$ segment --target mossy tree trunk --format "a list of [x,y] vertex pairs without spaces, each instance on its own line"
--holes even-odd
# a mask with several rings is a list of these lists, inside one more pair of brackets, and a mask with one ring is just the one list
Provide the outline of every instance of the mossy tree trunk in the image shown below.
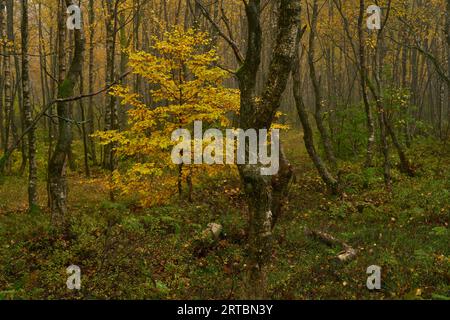
[[[66,165],[71,147],[72,139],[71,122],[69,108],[69,104],[64,102],[57,102],[58,129],[58,137],[56,145],[48,166],[49,190],[49,194],[53,225],[58,226],[64,226],[67,212],[67,195],[68,191],[66,177]],[[73,58],[69,69],[62,82],[60,82],[57,95],[59,99],[69,98],[73,96],[75,87],[78,82],[81,71],[84,47],[84,40],[82,34],[82,30],[75,29],[73,38],[74,44],[74,49]],[[63,72],[64,54],[65,25],[62,13],[66,11],[66,7],[73,5],[71,0],[60,1],[61,10],[58,23],[59,41],[59,72],[61,77]]]
[[[250,0],[245,5],[248,27],[247,51],[244,63],[237,73],[241,95],[240,118],[240,127],[245,130],[250,129],[270,129],[276,112],[280,105],[281,96],[285,89],[288,77],[291,71],[300,16],[300,2],[295,0],[281,0],[278,21],[278,31],[276,43],[272,56],[267,79],[262,93],[259,97],[256,91],[256,81],[257,73],[260,67],[262,40],[262,32],[260,23],[261,9],[259,0]],[[280,152],[281,156],[279,173],[274,176],[265,176],[260,173],[261,164],[252,165],[248,164],[238,166],[241,178],[248,201],[250,213],[250,221],[248,251],[249,258],[248,275],[246,280],[247,298],[264,298],[266,294],[266,275],[265,268],[270,261],[272,250],[272,231],[273,225],[281,211],[281,202],[286,189],[292,175],[292,168]],[[246,147],[248,153],[248,145]]]

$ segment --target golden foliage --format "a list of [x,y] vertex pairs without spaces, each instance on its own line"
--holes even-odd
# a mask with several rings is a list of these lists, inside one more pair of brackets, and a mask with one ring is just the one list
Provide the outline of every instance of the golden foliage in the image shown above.
[[[215,65],[218,58],[215,50],[204,50],[209,44],[208,34],[192,30],[184,31],[176,27],[173,31],[166,33],[163,40],[154,39],[152,53],[128,51],[129,63],[133,73],[139,75],[149,83],[151,88],[149,94],[152,101],[152,106],[145,105],[138,94],[132,92],[130,88],[118,85],[112,88],[109,93],[120,98],[122,106],[132,106],[128,113],[129,128],[124,132],[112,131],[97,132],[96,136],[105,144],[113,143],[118,156],[125,160],[123,168],[114,172],[112,181],[115,188],[125,194],[138,193],[144,206],[149,206],[163,202],[176,192],[177,174],[177,166],[172,163],[170,153],[172,146],[171,135],[174,130],[182,128],[192,130],[194,121],[202,121],[204,126],[224,127],[230,125],[230,115],[237,114],[239,106],[239,90],[224,88],[222,83],[228,73]],[[198,171],[190,169],[188,174],[193,175]],[[213,170],[212,168],[202,170]]]

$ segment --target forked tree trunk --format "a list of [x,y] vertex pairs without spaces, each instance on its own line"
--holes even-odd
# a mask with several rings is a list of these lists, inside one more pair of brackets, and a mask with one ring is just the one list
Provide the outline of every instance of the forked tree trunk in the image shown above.
[[[337,180],[333,176],[317,152],[314,143],[314,136],[312,127],[309,120],[309,116],[303,101],[303,99],[300,91],[301,87],[301,76],[300,63],[301,59],[299,50],[297,50],[294,60],[292,73],[293,83],[293,91],[296,108],[303,128],[303,137],[306,149],[319,174],[331,192],[335,194],[339,193],[339,185]],[[299,30],[297,35],[296,48],[299,48],[301,38],[303,31]]]
[[[269,69],[269,75],[261,97],[257,97],[256,88],[256,79],[261,59],[262,34],[260,22],[261,9],[259,0],[250,0],[245,5],[248,27],[247,53],[243,64],[237,73],[241,95],[240,120],[240,127],[245,130],[250,129],[270,129],[276,111],[279,107],[281,96],[285,88],[291,69],[295,51],[295,45],[300,15],[300,2],[295,0],[281,0],[280,5],[278,23],[278,34]],[[292,171],[288,162],[281,156],[279,173],[274,176],[265,176],[260,173],[261,164],[252,165],[250,164],[238,166],[240,174],[248,200],[250,215],[248,252],[249,258],[246,298],[262,298],[266,296],[266,275],[265,268],[271,259],[273,221],[277,219],[281,209],[282,196],[292,175]],[[248,143],[246,147],[248,153]]]
[[385,159],[385,181],[389,190],[391,186],[390,167],[387,148],[387,136],[389,135],[391,138],[399,156],[400,162],[400,168],[402,172],[407,174],[412,177],[414,175],[414,171],[408,158],[407,157],[405,152],[397,137],[396,133],[390,122],[387,111],[382,101],[382,83],[383,85],[382,73],[384,64],[385,48],[384,37],[385,39],[384,28],[387,22],[391,7],[390,1],[387,11],[387,17],[382,27],[378,32],[377,36],[376,59],[376,69],[375,74],[376,86],[376,90],[374,90],[373,85],[371,90],[375,99],[378,111],[380,114],[380,127],[383,152]]

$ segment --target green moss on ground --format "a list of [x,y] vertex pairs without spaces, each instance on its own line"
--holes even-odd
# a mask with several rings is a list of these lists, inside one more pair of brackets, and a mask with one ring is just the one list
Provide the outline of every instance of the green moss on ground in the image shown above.
[[[45,176],[41,174],[40,199],[42,210],[26,213],[26,179],[18,177],[6,177],[0,186],[0,299],[107,299],[183,299],[238,298],[245,268],[246,216],[245,204],[237,175],[204,179],[195,189],[194,204],[174,198],[169,205],[145,210],[135,205],[133,199],[122,199],[116,203],[107,202],[108,192],[97,179],[83,179],[81,173],[70,173],[70,231],[64,236],[57,235],[49,226],[49,214],[45,207]],[[445,299],[450,297],[450,232],[448,227],[450,214],[450,150],[428,141],[417,142],[410,152],[418,169],[418,177],[408,178],[394,170],[394,191],[389,195],[383,188],[382,172],[377,169],[361,170],[361,162],[356,160],[340,163],[345,192],[344,197],[335,197],[328,194],[304,151],[300,135],[285,136],[286,151],[296,170],[296,183],[292,186],[285,214],[275,229],[273,259],[269,268],[269,294],[274,299]],[[304,227],[325,231],[346,242],[359,251],[356,258],[347,263],[338,263],[334,258],[342,248],[329,246],[305,236]],[[225,233],[217,243],[200,251],[195,249],[196,239],[209,222],[222,223]],[[366,268],[372,264],[382,267],[382,291],[369,291],[366,287]],[[65,269],[73,263],[82,269],[82,290],[67,291]]]

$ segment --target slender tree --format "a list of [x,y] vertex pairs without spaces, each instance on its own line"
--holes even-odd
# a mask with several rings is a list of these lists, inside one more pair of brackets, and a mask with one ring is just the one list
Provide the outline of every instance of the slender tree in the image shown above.
[[[1,74],[0,81],[0,150],[6,151],[7,147],[6,140],[6,136],[4,118],[5,113],[4,108],[4,103],[3,99],[4,95],[4,87],[3,66],[4,66],[3,62],[5,55],[4,50],[4,46],[0,46],[0,52],[2,53],[0,56],[0,76]],[[5,1],[1,0],[0,3],[0,41],[3,42],[4,40],[4,32],[5,10],[6,6],[5,5]]]
[[[89,16],[89,49],[88,82],[88,91],[93,93],[94,89],[94,52],[95,26],[96,16],[95,18],[94,0],[89,0],[89,10],[88,8]],[[95,119],[94,104],[94,100],[93,96],[88,98],[88,102],[87,129],[89,149],[93,164],[96,165],[97,163],[97,158],[95,142],[92,136],[95,130]]]
[[[14,5],[13,0],[6,0],[6,10],[7,14],[6,25],[6,40],[4,47],[5,56],[3,61],[4,65],[3,67],[4,79],[4,94],[5,116],[5,139],[6,147],[13,143],[10,139],[12,132],[14,137],[15,125],[15,117],[12,87],[11,61],[12,45],[14,38]],[[5,168],[10,166],[9,159],[9,154],[5,153],[0,162],[0,174],[4,174]]]
[[32,211],[37,205],[37,175],[36,152],[36,142],[35,129],[32,124],[33,120],[31,107],[30,94],[30,85],[29,62],[28,48],[29,42],[28,17],[28,0],[22,0],[22,22],[21,27],[22,49],[22,86],[23,106],[25,118],[25,126],[33,128],[28,133],[28,155],[29,167],[28,190],[29,207]]
[[317,25],[319,13],[318,2],[317,0],[313,0],[312,13],[310,24],[308,56],[309,71],[313,89],[315,110],[314,116],[321,138],[325,152],[326,158],[331,164],[334,167],[336,167],[337,162],[334,154],[330,136],[323,122],[323,115],[322,110],[323,98],[320,80],[317,74],[315,63],[316,63],[315,59],[317,58],[315,54],[315,49],[317,29]]
[[[52,220],[55,225],[60,226],[64,225],[67,212],[67,197],[68,191],[66,177],[66,166],[72,142],[71,124],[73,120],[69,118],[68,102],[62,101],[58,101],[57,105],[58,127],[58,137],[56,145],[48,166],[49,188],[49,193],[52,215]],[[73,40],[74,51],[72,60],[67,74],[64,76],[65,53],[64,52],[65,26],[64,15],[60,14],[58,17],[59,48],[58,46],[59,71],[59,78],[63,80],[59,82],[58,89],[58,98],[62,99],[74,96],[74,90],[79,80],[82,63],[84,47],[84,42],[82,30],[76,29],[72,31],[74,33]],[[70,0],[57,0],[61,13],[66,11],[65,9],[74,3]]]
[[375,128],[373,118],[372,111],[369,100],[367,89],[367,77],[368,71],[366,65],[365,42],[364,32],[363,30],[365,11],[365,0],[360,0],[359,14],[358,19],[358,32],[359,54],[359,65],[360,81],[362,97],[367,121],[368,137],[367,141],[366,158],[365,166],[370,168],[373,164],[373,155],[375,140]]
[[[114,81],[115,75],[115,60],[116,42],[118,27],[118,8],[121,0],[115,0],[113,1],[104,1],[104,4],[106,16],[105,20],[106,30],[106,84],[109,85]],[[106,101],[105,120],[105,130],[116,130],[118,126],[118,119],[116,99],[113,95],[107,95]],[[113,171],[115,167],[114,149],[112,144],[109,144],[104,147],[103,163],[103,167]]]
[[[446,27],[445,31],[446,35],[447,51],[447,76],[449,80],[450,78],[450,0],[447,0],[446,7]],[[447,109],[448,115],[448,128],[450,128],[450,81],[447,81],[447,105],[448,111]]]
[[[301,58],[299,50],[297,50],[294,60],[292,73],[293,85],[293,93],[296,107],[303,129],[303,137],[306,149],[319,174],[330,190],[335,194],[339,192],[339,185],[337,179],[335,179],[318,153],[314,144],[314,133],[310,122],[308,113],[302,97],[301,88]],[[296,43],[296,47],[299,48],[301,37],[305,31],[299,29]]]

